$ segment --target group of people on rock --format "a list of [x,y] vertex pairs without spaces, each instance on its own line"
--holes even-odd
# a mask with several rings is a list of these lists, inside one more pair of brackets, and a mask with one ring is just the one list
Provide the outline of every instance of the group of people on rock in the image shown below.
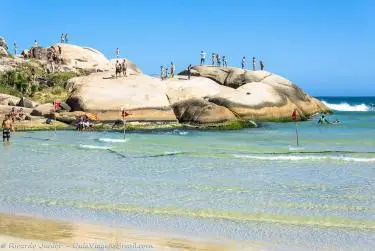
[[175,66],[173,62],[170,63],[170,67],[168,70],[168,67],[160,66],[160,79],[163,80],[164,80],[170,77],[173,78],[174,78],[175,72]]
[[12,122],[18,121],[22,121],[26,119],[26,114],[23,109],[24,108],[21,108],[17,110],[15,109],[17,108],[13,107],[10,112],[10,113],[6,115],[12,120]]
[[61,33],[60,40],[61,43],[68,43],[68,33],[63,34],[65,33]]
[[[241,61],[241,67],[242,69],[246,69],[246,58],[244,55]],[[256,59],[254,56],[252,59],[252,67],[253,71],[256,71]],[[264,68],[264,64],[263,61],[261,61],[259,62],[260,66],[260,68],[263,72]]]
[[[216,66],[221,67],[221,66],[226,67],[228,67],[228,60],[226,56],[220,56],[219,53],[212,53],[212,57],[211,55],[212,61],[212,66]],[[200,56],[200,65],[204,65],[206,60],[207,53],[203,51],[201,51]],[[244,56],[241,61],[241,67],[242,69],[246,69],[246,57]],[[253,71],[257,70],[256,69],[256,58],[254,57],[253,56],[252,61]],[[264,70],[264,65],[263,61],[261,61],[259,62],[260,66],[260,70]]]
[[116,78],[121,76],[121,74],[125,77],[127,77],[127,73],[128,65],[127,59],[125,59],[121,62],[118,61],[120,60],[116,60],[115,69],[115,76]]
[[93,127],[93,123],[91,123],[87,115],[86,114],[79,117],[78,118],[76,122],[76,130],[81,131],[89,129]]

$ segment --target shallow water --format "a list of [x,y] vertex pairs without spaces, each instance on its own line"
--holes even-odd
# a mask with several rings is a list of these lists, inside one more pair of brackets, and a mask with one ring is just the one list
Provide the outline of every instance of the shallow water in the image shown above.
[[295,146],[295,124],[264,123],[261,128],[226,132],[173,130],[144,133],[128,133],[125,141],[121,133],[64,131],[52,132],[16,132],[12,144],[5,144],[0,147],[1,168],[0,201],[0,211],[32,214],[62,219],[75,220],[152,230],[160,232],[223,240],[243,240],[270,243],[279,249],[291,250],[331,249],[371,249],[375,244],[375,112],[338,112],[329,119],[340,119],[344,124],[326,127],[316,126],[316,119],[298,124],[300,146]]

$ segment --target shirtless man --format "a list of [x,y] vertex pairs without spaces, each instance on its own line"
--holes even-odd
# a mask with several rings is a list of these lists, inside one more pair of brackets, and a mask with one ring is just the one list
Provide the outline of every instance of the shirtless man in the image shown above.
[[120,77],[120,75],[122,71],[122,67],[121,63],[117,60],[116,59],[115,70],[115,74],[116,80],[119,75]]
[[13,125],[11,120],[8,115],[7,115],[3,121],[2,125],[3,131],[3,142],[5,142],[5,140],[10,141],[11,133],[11,131],[14,131]]

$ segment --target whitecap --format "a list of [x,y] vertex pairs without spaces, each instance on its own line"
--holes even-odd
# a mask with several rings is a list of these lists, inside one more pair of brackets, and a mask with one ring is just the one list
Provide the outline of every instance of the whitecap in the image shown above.
[[103,150],[107,150],[112,148],[108,146],[89,145],[84,145],[80,144],[79,147],[79,148],[86,149],[92,149]]
[[233,154],[233,157],[238,158],[252,159],[259,160],[265,160],[286,161],[299,161],[310,160],[314,161],[325,160],[345,161],[352,162],[375,162],[375,158],[360,158],[356,157],[336,156],[323,156],[311,155],[309,156],[305,155],[301,156],[293,155],[249,155]]
[[98,141],[102,142],[117,143],[124,143],[128,141],[130,139],[126,139],[110,138],[99,138]]
[[333,110],[340,111],[359,112],[365,112],[373,110],[374,109],[370,106],[365,105],[367,104],[352,105],[344,102],[339,104],[332,104],[327,102],[323,100],[322,103],[326,105],[329,108]]

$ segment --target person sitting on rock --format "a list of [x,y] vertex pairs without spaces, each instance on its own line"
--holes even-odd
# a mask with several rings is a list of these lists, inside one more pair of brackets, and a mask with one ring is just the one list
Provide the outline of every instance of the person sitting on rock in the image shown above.
[[260,62],[260,67],[263,72],[264,69],[264,64],[262,60]]
[[17,108],[13,107],[8,115],[9,117],[12,121],[12,122],[16,122],[15,121],[17,117],[17,114],[16,109]]
[[245,56],[244,56],[241,61],[241,68],[244,69],[245,69],[246,64],[246,60]]
[[16,119],[20,121],[25,120],[26,115],[23,109],[24,108],[20,108],[17,113],[17,115]]
[[223,63],[223,67],[227,67],[228,65],[227,64],[227,60],[226,56],[224,56],[222,57]]
[[221,58],[219,54],[216,54],[216,56],[217,66],[220,67],[221,65]]
[[122,69],[121,65],[118,60],[116,60],[115,69],[115,74],[116,80],[119,75],[120,77],[121,71],[122,73]]
[[212,53],[212,66],[215,66],[215,53]]
[[128,66],[127,59],[124,59],[122,63],[122,68],[123,76],[126,77],[127,77],[127,70]]

